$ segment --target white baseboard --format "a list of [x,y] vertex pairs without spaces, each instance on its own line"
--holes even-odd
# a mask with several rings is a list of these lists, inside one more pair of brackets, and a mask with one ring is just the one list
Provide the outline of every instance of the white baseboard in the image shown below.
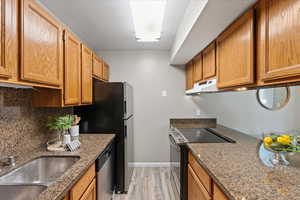
[[129,167],[170,167],[170,162],[132,162],[134,163],[129,163]]

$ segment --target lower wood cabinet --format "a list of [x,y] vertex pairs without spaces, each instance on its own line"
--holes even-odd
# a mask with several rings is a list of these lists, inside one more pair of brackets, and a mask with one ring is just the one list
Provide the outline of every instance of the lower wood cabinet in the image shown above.
[[212,193],[212,189],[211,184],[212,186],[212,180],[210,176],[207,173],[202,167],[203,166],[199,165],[197,161],[191,153],[189,155],[189,164],[194,171],[197,176],[202,184],[205,188],[207,192],[211,195]]
[[97,196],[96,187],[96,173],[95,164],[93,164],[87,171],[79,180],[73,187],[70,191],[65,197],[64,200],[96,200],[96,194]]
[[84,193],[80,199],[81,200],[96,200],[96,194],[97,196],[96,189],[97,189],[96,186],[96,180],[94,177],[94,179],[87,189]]
[[213,199],[216,200],[229,200],[227,197],[222,191],[216,184],[213,184],[213,191],[214,191],[213,195]]
[[188,167],[188,200],[210,200],[212,199],[210,195],[208,193],[205,188],[202,184],[198,177],[191,166],[189,164]]
[[226,196],[220,188],[214,183],[212,179],[203,167],[199,164],[194,156],[190,153],[189,154],[189,159],[188,157],[189,162],[187,172],[188,170],[188,200],[228,200],[227,196]]

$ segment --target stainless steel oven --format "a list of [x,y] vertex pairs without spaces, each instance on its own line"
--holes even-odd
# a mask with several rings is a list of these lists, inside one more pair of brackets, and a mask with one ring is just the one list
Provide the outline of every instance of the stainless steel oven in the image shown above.
[[221,135],[217,132],[211,129],[187,128],[171,128],[169,132],[170,147],[170,151],[171,175],[170,177],[173,188],[178,191],[179,197],[180,195],[180,200],[187,200],[187,175],[188,159],[188,155],[189,149],[188,151],[187,143],[215,143],[234,142],[234,141]]
[[176,145],[175,139],[171,136],[173,135],[169,135],[170,145],[170,167],[171,175],[170,177],[173,188],[175,188],[177,191],[179,195],[180,193],[180,162],[181,152],[180,147],[177,143]]

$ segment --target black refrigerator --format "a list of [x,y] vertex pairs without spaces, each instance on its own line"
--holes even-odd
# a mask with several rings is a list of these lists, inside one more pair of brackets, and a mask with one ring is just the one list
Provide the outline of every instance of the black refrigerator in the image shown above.
[[128,190],[133,170],[131,163],[133,163],[134,156],[133,143],[133,121],[134,117],[133,110],[133,90],[129,83],[123,82],[114,82],[106,83],[93,79],[93,103],[92,105],[77,107],[74,108],[74,113],[81,117],[80,126],[80,133],[83,133],[116,134],[115,143],[114,177],[115,183],[115,192],[120,193],[126,193]]

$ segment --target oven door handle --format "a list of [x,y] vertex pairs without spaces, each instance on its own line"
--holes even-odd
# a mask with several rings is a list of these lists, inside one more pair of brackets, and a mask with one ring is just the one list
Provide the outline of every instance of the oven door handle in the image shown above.
[[172,136],[170,135],[169,134],[169,138],[171,146],[173,147],[178,151],[180,151],[179,145],[177,144],[176,143]]

